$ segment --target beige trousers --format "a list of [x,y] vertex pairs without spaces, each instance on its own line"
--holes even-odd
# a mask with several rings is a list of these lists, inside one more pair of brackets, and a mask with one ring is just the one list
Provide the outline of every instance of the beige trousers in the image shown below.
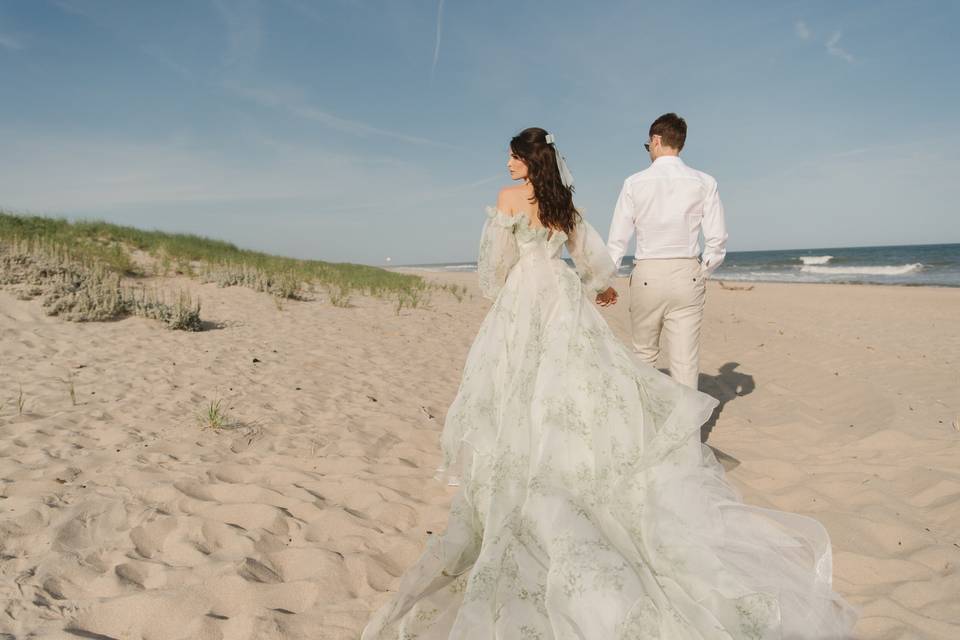
[[699,372],[700,338],[705,296],[705,280],[700,262],[694,258],[675,259],[646,259],[637,261],[630,278],[630,309],[634,350],[641,359],[655,367],[664,341],[670,373],[675,380],[697,390]]

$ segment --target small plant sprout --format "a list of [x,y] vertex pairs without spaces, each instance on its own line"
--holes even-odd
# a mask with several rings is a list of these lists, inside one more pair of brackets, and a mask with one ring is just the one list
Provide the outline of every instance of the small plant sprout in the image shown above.
[[68,389],[72,405],[75,406],[77,405],[77,399],[75,385],[75,377],[73,371],[68,371],[67,377],[67,381]]
[[222,407],[222,399],[211,400],[199,416],[199,421],[202,427],[217,430],[227,428],[233,424]]

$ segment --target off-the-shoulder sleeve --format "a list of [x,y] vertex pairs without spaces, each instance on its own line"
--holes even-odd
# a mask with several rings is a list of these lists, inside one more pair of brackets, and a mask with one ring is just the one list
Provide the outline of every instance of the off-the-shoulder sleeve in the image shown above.
[[516,263],[519,257],[519,253],[516,238],[514,233],[517,222],[516,218],[492,208],[487,208],[487,215],[480,242],[477,270],[480,289],[483,296],[494,301],[502,287],[510,270]]
[[594,228],[582,218],[568,238],[566,245],[569,253],[574,262],[577,271],[584,286],[590,293],[595,294],[606,289],[611,285],[616,269],[606,245]]

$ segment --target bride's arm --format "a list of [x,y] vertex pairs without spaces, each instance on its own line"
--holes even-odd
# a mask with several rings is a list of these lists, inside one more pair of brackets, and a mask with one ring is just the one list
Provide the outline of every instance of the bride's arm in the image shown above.
[[497,208],[487,208],[487,217],[482,231],[477,264],[478,278],[481,294],[492,301],[496,298],[505,281],[510,270],[518,260],[519,253],[514,233],[516,219],[499,210],[500,200]]
[[568,238],[566,245],[584,287],[590,295],[595,295],[600,292],[607,290],[611,285],[616,269],[605,244],[597,232],[586,220],[581,218],[574,231]]

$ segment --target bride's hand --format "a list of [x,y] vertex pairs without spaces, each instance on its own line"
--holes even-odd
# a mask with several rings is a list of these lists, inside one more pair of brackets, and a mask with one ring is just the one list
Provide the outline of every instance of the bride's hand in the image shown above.
[[618,299],[618,295],[616,291],[612,286],[607,289],[599,293],[596,299],[596,303],[601,306],[608,306],[616,303]]

